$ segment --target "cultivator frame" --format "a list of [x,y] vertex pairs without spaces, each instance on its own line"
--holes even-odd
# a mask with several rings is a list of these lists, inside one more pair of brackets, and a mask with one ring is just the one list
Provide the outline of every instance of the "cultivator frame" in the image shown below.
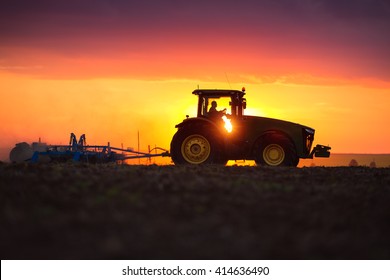
[[77,141],[75,134],[71,133],[69,145],[45,145],[45,148],[40,150],[34,151],[30,161],[34,163],[41,161],[59,161],[61,162],[71,160],[75,162],[80,162],[103,163],[124,161],[130,159],[136,159],[158,157],[169,157],[170,155],[168,150],[158,147],[151,149],[149,148],[149,153],[114,147],[111,147],[109,142],[106,146],[102,145],[87,145],[85,134],[80,137],[79,141]]

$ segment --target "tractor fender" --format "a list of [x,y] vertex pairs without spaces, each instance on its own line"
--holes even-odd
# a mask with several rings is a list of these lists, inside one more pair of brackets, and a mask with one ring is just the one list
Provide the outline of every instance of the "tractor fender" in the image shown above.
[[265,136],[280,135],[284,136],[292,142],[295,147],[295,143],[289,134],[281,130],[269,130],[264,132],[260,135],[259,135],[253,143],[252,150],[252,154],[256,153],[257,147],[261,139],[265,137]]
[[190,131],[195,134],[202,134],[206,132],[206,135],[212,136],[212,142],[217,143],[217,145],[221,162],[218,163],[224,162],[226,165],[225,159],[226,139],[223,132],[223,125],[222,128],[217,123],[207,118],[196,117],[198,118],[188,118],[183,121],[175,126],[178,130],[174,135],[171,142],[171,153],[172,151],[172,143],[176,141],[177,137],[186,131]]
[[198,126],[203,127],[208,126],[214,128],[218,131],[219,131],[222,129],[218,127],[216,123],[206,118],[188,118],[184,120],[180,123],[175,126],[176,128],[180,129],[184,127],[191,127]]

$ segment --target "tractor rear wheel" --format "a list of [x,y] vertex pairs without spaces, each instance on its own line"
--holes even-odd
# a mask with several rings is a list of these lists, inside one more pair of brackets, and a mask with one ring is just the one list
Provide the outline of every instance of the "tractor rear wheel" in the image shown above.
[[297,166],[299,162],[299,158],[296,153],[295,146],[286,136],[278,134],[269,134],[271,135],[266,135],[259,140],[255,157],[255,161],[258,165],[265,166]]
[[218,140],[218,132],[205,128],[182,128],[177,131],[171,142],[171,158],[175,164],[227,164],[223,159],[223,153],[221,147],[221,141]]

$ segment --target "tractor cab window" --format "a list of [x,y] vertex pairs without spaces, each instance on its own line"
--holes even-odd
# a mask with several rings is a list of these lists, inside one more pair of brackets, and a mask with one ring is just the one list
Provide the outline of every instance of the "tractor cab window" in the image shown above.
[[202,115],[208,117],[214,113],[216,112],[220,112],[224,114],[231,114],[230,106],[229,104],[230,98],[217,98],[205,97],[203,98],[202,99]]
[[208,108],[208,103],[207,98],[204,97],[200,97],[200,112],[201,116],[207,116]]

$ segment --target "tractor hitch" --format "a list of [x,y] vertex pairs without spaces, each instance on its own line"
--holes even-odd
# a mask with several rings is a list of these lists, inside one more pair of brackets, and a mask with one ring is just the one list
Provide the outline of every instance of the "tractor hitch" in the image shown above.
[[313,148],[313,149],[309,156],[309,158],[313,158],[313,156],[318,157],[330,157],[330,151],[331,147],[318,144]]

